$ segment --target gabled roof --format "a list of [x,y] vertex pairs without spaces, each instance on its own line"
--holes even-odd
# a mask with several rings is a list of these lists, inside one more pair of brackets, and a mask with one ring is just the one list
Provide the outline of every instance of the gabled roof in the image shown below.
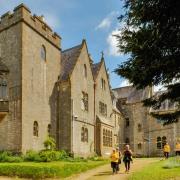
[[93,64],[91,66],[92,71],[94,79],[94,81],[97,77],[102,64],[102,60],[101,62]]
[[125,98],[127,99],[127,103],[133,103],[140,102],[146,99],[147,97],[148,99],[149,94],[149,90],[148,88],[144,89],[137,90],[135,87],[131,86],[127,86],[125,87],[124,87],[113,89],[114,94],[116,98],[120,99]]
[[75,46],[69,49],[65,50],[62,52],[61,65],[61,73],[60,80],[64,81],[68,80],[68,79],[74,68],[76,64],[78,58],[80,54],[83,44],[82,42],[82,44]]

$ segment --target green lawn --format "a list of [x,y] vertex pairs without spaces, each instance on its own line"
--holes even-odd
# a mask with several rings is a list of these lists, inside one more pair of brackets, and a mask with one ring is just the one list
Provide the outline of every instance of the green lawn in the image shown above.
[[36,178],[34,179],[42,178],[40,179],[45,178],[60,177],[62,178],[70,176],[74,174],[80,173],[85,171],[99,166],[105,164],[109,162],[107,161],[97,161],[77,162],[66,162],[60,161],[58,162],[52,162],[46,163],[40,162],[42,163],[31,162],[11,163],[0,163],[0,176],[15,176],[27,178]]
[[130,180],[142,180],[140,179],[147,180],[166,180],[175,178],[179,177],[180,179],[180,157],[178,158],[171,158],[168,160],[162,160],[158,162],[150,164],[151,165],[147,166],[140,171],[136,172],[135,172],[127,179]]

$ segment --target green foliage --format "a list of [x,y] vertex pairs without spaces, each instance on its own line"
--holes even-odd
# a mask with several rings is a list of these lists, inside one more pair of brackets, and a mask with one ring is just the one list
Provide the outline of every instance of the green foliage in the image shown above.
[[67,153],[66,152],[62,150],[62,151],[47,150],[39,151],[41,152],[31,151],[33,150],[29,151],[25,154],[24,159],[24,161],[29,161],[44,162],[59,161],[65,160],[69,157]]
[[46,150],[54,150],[56,148],[56,144],[55,139],[49,136],[48,137],[44,142],[45,143],[43,143]]
[[[179,31],[180,27],[180,0],[160,0],[156,1],[152,0],[124,0],[124,4],[125,12],[119,19],[124,25],[120,32],[117,36],[119,43],[118,45],[121,52],[128,55],[129,58],[123,63],[115,70],[117,74],[122,76],[130,81],[137,88],[143,89],[149,86],[161,84],[167,87],[167,91],[158,97],[154,96],[147,100],[146,99],[145,105],[149,106],[158,107],[166,99],[170,100],[177,103],[179,107],[180,107],[180,72],[180,42],[180,35]],[[164,117],[161,118],[167,123],[172,122],[179,117],[180,113],[180,108],[177,110],[174,118]]]
[[5,151],[1,152],[0,153],[0,162],[22,162],[23,160],[24,159],[20,156],[13,156],[11,152]]
[[53,178],[57,177],[64,178],[70,176],[74,174],[80,173],[85,171],[96,167],[108,163],[105,161],[100,161],[96,162],[92,161],[84,162],[61,162],[38,163],[31,162],[15,163],[0,163],[0,175],[3,176],[17,176],[23,178],[42,179],[49,178]]
[[68,157],[67,153],[64,151],[59,151],[48,150],[44,151],[41,151],[39,154],[40,157],[42,162],[48,162],[55,161],[66,160]]
[[42,161],[41,157],[40,157],[38,152],[31,150],[29,152],[28,150],[24,156],[24,161],[34,161],[41,162]]

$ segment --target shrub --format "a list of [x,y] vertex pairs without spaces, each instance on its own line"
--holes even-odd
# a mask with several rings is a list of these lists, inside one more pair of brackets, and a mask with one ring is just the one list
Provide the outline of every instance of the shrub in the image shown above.
[[39,154],[40,157],[43,162],[47,162],[56,161],[58,158],[58,152],[49,150],[50,151],[46,150],[48,151],[41,151]]
[[54,139],[55,138],[49,137],[43,142],[45,143],[43,143],[46,150],[54,150],[56,147],[56,143]]
[[0,153],[0,162],[22,162],[23,160],[24,159],[20,156],[13,156],[12,153],[7,151],[4,151]]
[[42,161],[40,157],[38,152],[31,150],[29,151],[27,151],[24,157],[24,161]]
[[39,153],[40,157],[43,162],[48,162],[55,161],[66,160],[68,157],[67,153],[64,151],[57,151],[49,150],[45,150],[43,151],[42,151]]

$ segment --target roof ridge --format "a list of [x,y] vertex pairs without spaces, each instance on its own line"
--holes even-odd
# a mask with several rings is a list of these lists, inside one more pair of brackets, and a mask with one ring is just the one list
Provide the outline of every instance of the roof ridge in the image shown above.
[[65,51],[69,51],[78,47],[81,47],[83,45],[81,44],[74,46],[70,48],[63,50],[62,53],[67,52]]

